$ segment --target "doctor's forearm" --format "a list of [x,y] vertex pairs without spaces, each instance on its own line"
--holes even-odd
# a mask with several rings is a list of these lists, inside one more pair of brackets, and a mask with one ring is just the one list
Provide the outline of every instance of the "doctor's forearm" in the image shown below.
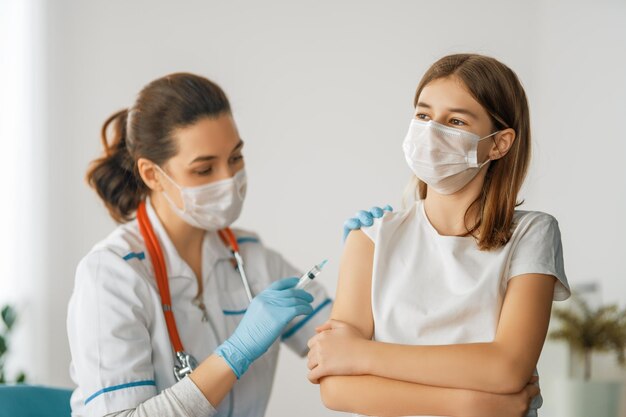
[[199,365],[189,376],[210,403],[216,408],[230,391],[237,380],[237,378],[233,371],[222,357],[212,354]]
[[136,407],[136,408],[109,414],[105,417],[209,417],[216,414],[216,409],[224,398],[232,388],[236,380],[234,373],[224,360],[216,355],[211,355],[206,359],[186,378]]
[[104,417],[210,417],[216,415],[216,409],[210,404],[202,393],[196,386],[192,380],[187,377],[177,383],[173,386],[163,391],[159,394],[147,400],[140,404],[135,408],[108,414]]

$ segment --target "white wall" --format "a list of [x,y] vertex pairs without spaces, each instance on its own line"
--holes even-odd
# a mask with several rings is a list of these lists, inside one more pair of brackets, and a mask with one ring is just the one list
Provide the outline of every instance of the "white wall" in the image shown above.
[[[626,108],[626,28],[626,2],[613,0],[597,2],[540,1],[535,28],[542,35],[537,47],[536,76],[537,84],[532,104],[535,144],[535,160],[525,193],[530,207],[551,212],[559,221],[563,237],[567,275],[573,284],[597,280],[601,286],[600,297],[602,302],[626,304],[626,283],[623,262],[626,246],[622,238],[626,235],[626,166],[623,159],[626,154],[626,135],[620,127]],[[550,398],[557,398],[560,389],[558,377],[567,373],[567,348],[550,342],[543,351],[539,370],[552,377],[546,380],[543,389],[547,398],[545,415],[564,417]],[[612,356],[597,356],[593,362],[594,373],[601,379],[619,379],[626,382],[626,371],[617,367]],[[626,416],[626,385],[622,391],[621,416]]]
[[46,23],[41,0],[26,0],[17,2],[0,1],[0,137],[2,141],[3,158],[0,164],[0,188],[2,195],[0,207],[0,307],[10,303],[18,309],[18,320],[9,339],[10,360],[7,364],[6,380],[13,381],[20,371],[27,369],[29,377],[36,379],[43,378],[46,372],[46,364],[40,348],[47,340],[44,334],[46,324],[44,320],[49,301],[41,289],[42,275],[47,272],[46,224],[39,208],[47,205],[44,191],[48,185],[42,173],[46,172],[47,160],[45,156],[45,107],[42,102],[44,86],[44,73],[39,69],[45,67],[45,55],[43,51],[43,37]]
[[[257,230],[267,243],[304,268],[325,257],[332,262],[321,280],[333,293],[341,247],[341,223],[357,209],[387,203],[397,206],[409,173],[399,147],[408,125],[414,90],[424,70],[437,58],[450,52],[471,51],[494,55],[515,69],[528,90],[533,118],[535,146],[532,173],[525,188],[526,207],[550,212],[559,219],[564,239],[567,272],[572,283],[595,279],[602,281],[606,301],[626,303],[626,282],[621,262],[625,247],[619,237],[626,235],[626,174],[623,162],[626,144],[622,126],[625,91],[626,6],[619,0],[587,2],[448,1],[444,2],[307,1],[223,2],[110,1],[92,2],[61,0],[47,4],[47,116],[48,166],[46,174],[48,206],[42,207],[47,226],[44,232],[48,252],[43,255],[47,273],[40,282],[47,297],[47,344],[40,352],[48,365],[39,382],[70,386],[67,371],[69,356],[64,327],[66,305],[73,285],[73,271],[79,259],[114,226],[100,202],[83,181],[88,162],[100,153],[99,130],[104,119],[115,110],[130,105],[139,89],[152,79],[174,71],[198,72],[218,82],[229,94],[240,131],[246,142],[246,158],[250,180],[249,197],[239,225]],[[287,415],[297,409],[300,416],[334,415],[321,406],[316,388],[305,381],[305,363],[288,353],[283,354],[268,415]],[[565,372],[563,348],[548,345],[541,366],[547,369],[546,379]],[[546,411],[556,409],[547,397]]]

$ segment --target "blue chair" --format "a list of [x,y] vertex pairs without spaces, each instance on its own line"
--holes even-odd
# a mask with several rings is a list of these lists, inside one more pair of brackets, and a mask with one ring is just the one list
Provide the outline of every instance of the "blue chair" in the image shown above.
[[72,391],[67,389],[55,388],[21,384],[15,385],[0,385],[0,417],[69,417],[71,413],[70,404],[70,398]]

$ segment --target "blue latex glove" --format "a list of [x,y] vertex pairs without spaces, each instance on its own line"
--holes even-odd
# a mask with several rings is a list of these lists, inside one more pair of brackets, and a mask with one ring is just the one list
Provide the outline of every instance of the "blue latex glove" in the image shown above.
[[284,329],[296,316],[312,314],[313,309],[310,303],[315,299],[306,291],[292,288],[298,283],[299,278],[287,278],[275,282],[253,299],[241,321],[232,335],[214,351],[225,360],[239,379],[253,362],[265,353],[269,348],[282,333]]
[[355,214],[356,216],[345,221],[344,224],[343,240],[345,240],[351,231],[360,229],[362,227],[368,227],[372,226],[375,218],[379,218],[383,216],[385,211],[392,212],[393,208],[389,205],[384,206],[386,207],[381,208],[376,206],[371,208],[369,211],[361,210]]

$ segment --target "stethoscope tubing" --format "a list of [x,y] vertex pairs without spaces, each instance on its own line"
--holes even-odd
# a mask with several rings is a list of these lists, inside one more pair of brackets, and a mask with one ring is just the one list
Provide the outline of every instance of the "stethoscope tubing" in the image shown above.
[[[178,330],[171,305],[171,296],[164,257],[161,247],[148,217],[144,200],[139,205],[137,211],[137,217],[139,228],[151,260],[160,297],[169,337],[178,364],[174,366],[174,373],[177,380],[181,379],[192,371],[198,363],[193,356],[185,352]],[[248,298],[251,303],[253,296],[245,271],[243,259],[240,253],[236,238],[230,227],[217,231],[220,237],[226,246],[228,246],[235,260],[237,269]]]

